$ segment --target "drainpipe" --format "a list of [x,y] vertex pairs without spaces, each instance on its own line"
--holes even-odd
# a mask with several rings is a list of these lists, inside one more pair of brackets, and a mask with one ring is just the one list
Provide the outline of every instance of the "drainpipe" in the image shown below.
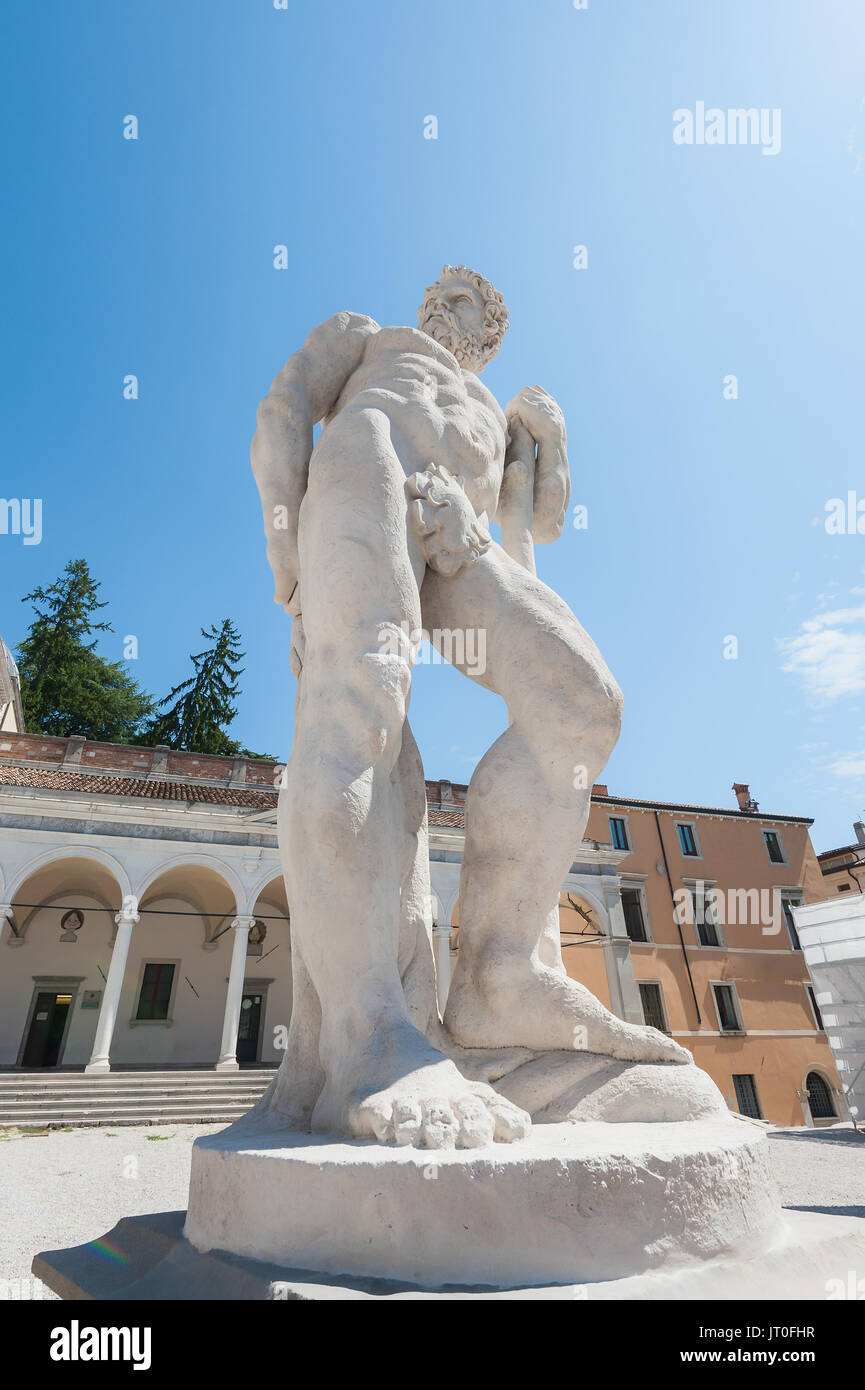
[[676,910],[674,890],[669,868],[658,812],[654,811],[654,815],[666,876],[670,890],[674,916],[680,941],[681,949],[694,1003],[698,1025],[702,1022],[701,1015],[693,980],[685,942]]

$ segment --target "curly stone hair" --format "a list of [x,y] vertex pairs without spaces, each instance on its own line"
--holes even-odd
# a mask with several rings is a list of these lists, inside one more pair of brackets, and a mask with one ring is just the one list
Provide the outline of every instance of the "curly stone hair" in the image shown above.
[[508,312],[501,293],[480,273],[464,265],[444,265],[437,283],[426,288],[422,304],[418,309],[418,323],[422,323],[431,298],[435,295],[440,286],[456,280],[467,281],[478,293],[483,301],[485,315],[482,341],[477,346],[480,368],[484,366],[497,354],[508,327]]

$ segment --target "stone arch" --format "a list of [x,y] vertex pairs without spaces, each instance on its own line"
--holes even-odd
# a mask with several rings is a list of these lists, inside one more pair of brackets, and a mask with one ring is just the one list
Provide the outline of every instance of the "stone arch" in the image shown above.
[[64,861],[74,862],[81,861],[89,861],[98,864],[112,875],[118,887],[120,896],[117,906],[118,911],[123,899],[132,894],[131,883],[126,869],[115,857],[96,847],[80,847],[76,845],[73,849],[68,846],[48,851],[25,864],[19,871],[15,879],[10,880],[8,902],[12,902],[16,898],[21,896],[21,891],[28,881],[38,873],[54,864]]
[[187,869],[207,870],[223,881],[233,894],[236,911],[240,914],[246,901],[246,895],[239,877],[231,866],[224,861],[210,855],[188,855],[180,854],[171,859],[162,860],[147,872],[143,878],[136,886],[135,893],[139,901],[143,901],[146,893],[151,889],[158,879],[167,876],[177,870]]
[[181,854],[159,863],[148,870],[136,886],[140,909],[146,909],[148,905],[167,899],[185,902],[200,918],[203,925],[202,945],[207,947],[223,934],[235,916],[244,914],[246,897],[241,881],[231,866],[213,856]]
[[559,899],[559,905],[561,909],[573,915],[575,910],[568,898],[568,894],[577,899],[582,901],[582,905],[594,914],[600,934],[599,939],[604,939],[611,936],[611,924],[608,906],[603,896],[581,881],[575,885],[568,885],[562,889]]
[[277,865],[269,865],[248,890],[244,902],[244,914],[254,916],[254,908],[259,899],[265,896],[271,887],[276,887],[278,891],[277,895],[285,898],[287,909],[290,915],[290,905],[288,901],[288,892],[282,869]]
[[95,847],[65,847],[40,854],[20,868],[15,879],[10,881],[8,902],[15,908],[16,933],[7,922],[5,929],[7,942],[17,937],[17,944],[24,944],[31,922],[43,908],[52,906],[61,898],[68,898],[80,894],[90,897],[107,910],[109,937],[113,926],[113,915],[119,911],[124,900],[131,895],[130,881],[124,866],[111,855]]

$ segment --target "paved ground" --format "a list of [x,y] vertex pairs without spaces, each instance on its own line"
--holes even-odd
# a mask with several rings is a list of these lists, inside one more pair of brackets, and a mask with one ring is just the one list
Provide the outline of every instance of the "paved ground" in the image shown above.
[[[93,1241],[104,1235],[122,1216],[180,1209],[186,1206],[191,1144],[198,1135],[215,1132],[224,1126],[181,1125],[158,1127],[83,1128],[28,1134],[0,1130],[0,1299],[54,1297],[30,1275],[30,1263],[35,1252]],[[783,1203],[789,1206],[865,1218],[865,1137],[847,1126],[820,1130],[793,1129],[772,1131],[770,1137]]]

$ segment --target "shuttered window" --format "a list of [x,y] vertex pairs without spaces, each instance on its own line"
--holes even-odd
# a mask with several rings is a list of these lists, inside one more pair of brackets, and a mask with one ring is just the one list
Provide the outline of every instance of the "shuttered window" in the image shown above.
[[137,1020],[167,1020],[175,967],[172,963],[149,963],[145,965],[136,1015]]
[[755,1119],[762,1119],[763,1117],[756,1086],[755,1077],[751,1074],[732,1075],[738,1110],[742,1114]]
[[660,984],[656,982],[639,982],[639,990],[645,1024],[664,1032],[668,1031],[664,1010],[662,993]]

